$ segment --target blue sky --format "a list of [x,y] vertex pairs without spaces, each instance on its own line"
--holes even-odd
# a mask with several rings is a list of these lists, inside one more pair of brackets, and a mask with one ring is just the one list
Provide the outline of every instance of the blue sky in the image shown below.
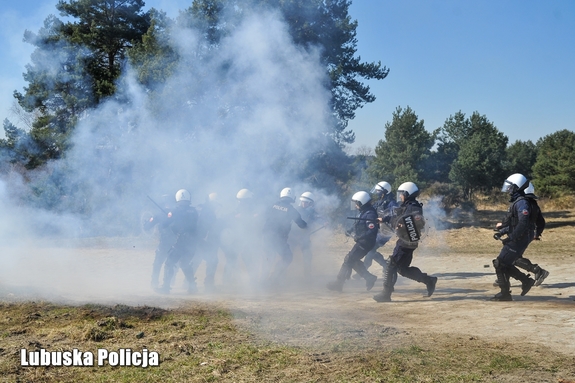
[[[353,148],[364,146],[372,148],[384,137],[385,123],[391,121],[393,112],[399,105],[403,108],[410,106],[430,131],[441,126],[448,117],[460,110],[468,116],[477,111],[495,124],[511,140],[536,140],[561,129],[575,130],[575,2],[567,0],[546,1],[516,0],[451,1],[447,0],[355,0],[350,7],[350,16],[358,21],[358,53],[364,62],[379,61],[391,70],[386,80],[367,82],[378,100],[357,111],[356,119],[348,125],[357,135]],[[25,28],[36,32],[50,13],[57,14],[56,0],[21,0],[0,2],[0,118],[11,117],[9,110],[13,100],[12,93],[25,85],[22,76],[33,48],[21,41]],[[177,11],[191,5],[191,0],[146,0],[146,8],[153,6],[173,16]]]

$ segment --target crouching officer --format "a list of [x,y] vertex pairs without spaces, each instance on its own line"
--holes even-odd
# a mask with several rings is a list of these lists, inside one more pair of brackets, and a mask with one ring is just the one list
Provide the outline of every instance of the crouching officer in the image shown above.
[[531,204],[525,197],[525,190],[528,186],[529,182],[522,174],[517,173],[510,176],[505,180],[501,191],[510,194],[510,205],[506,216],[501,225],[501,230],[493,236],[496,239],[501,239],[502,235],[507,234],[506,238],[502,239],[503,247],[499,255],[493,262],[497,278],[497,283],[501,291],[491,299],[495,301],[512,301],[509,278],[511,277],[522,282],[522,296],[526,294],[536,281],[520,271],[515,265],[516,261],[521,257],[534,237],[535,231],[535,221],[537,217],[533,214]]
[[411,265],[414,251],[418,246],[418,242],[420,238],[421,232],[425,224],[422,206],[416,199],[419,194],[419,190],[415,183],[411,182],[406,182],[399,186],[397,193],[397,200],[402,203],[398,208],[394,209],[393,213],[383,218],[382,222],[390,222],[395,229],[399,237],[397,241],[392,255],[385,270],[383,284],[383,291],[372,298],[378,302],[390,302],[395,283],[397,279],[397,274],[425,284],[427,289],[427,296],[431,296],[435,290],[437,279],[436,277],[431,277],[418,268]]
[[194,270],[191,261],[195,253],[197,238],[197,225],[198,215],[195,209],[191,205],[191,197],[189,192],[184,189],[179,189],[175,196],[176,202],[176,207],[168,214],[168,218],[166,222],[167,227],[172,230],[176,237],[176,240],[170,251],[164,266],[163,286],[156,290],[160,293],[168,294],[170,290],[170,283],[175,272],[175,266],[179,265],[185,276],[188,286],[195,286]]
[[366,287],[368,291],[373,287],[377,279],[377,277],[367,271],[362,259],[375,245],[379,226],[377,213],[371,202],[371,197],[366,191],[361,191],[356,193],[352,196],[352,200],[359,211],[359,216],[352,227],[345,233],[353,238],[355,243],[351,250],[345,257],[342,265],[335,281],[328,283],[326,287],[330,290],[341,292],[346,279],[351,276],[352,269],[356,271],[360,276],[366,280]]

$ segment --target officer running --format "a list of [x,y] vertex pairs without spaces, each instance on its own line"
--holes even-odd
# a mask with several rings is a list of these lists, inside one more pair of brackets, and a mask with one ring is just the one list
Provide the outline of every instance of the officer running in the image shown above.
[[345,281],[350,278],[353,269],[366,281],[366,288],[369,292],[375,283],[378,277],[368,272],[362,260],[362,259],[375,245],[377,234],[379,230],[379,226],[377,213],[371,202],[371,196],[365,191],[356,192],[352,197],[352,201],[359,212],[359,215],[350,229],[346,231],[346,235],[352,236],[355,242],[354,246],[345,257],[342,265],[335,281],[330,282],[326,285],[329,290],[342,292]]
[[393,210],[393,213],[383,218],[381,222],[389,222],[396,230],[400,234],[392,255],[389,259],[387,267],[385,270],[383,284],[383,291],[372,298],[378,302],[391,302],[391,295],[394,289],[398,274],[426,285],[428,297],[434,293],[437,281],[437,277],[432,277],[422,271],[418,268],[411,265],[414,250],[418,247],[419,236],[425,224],[422,206],[416,199],[420,191],[414,182],[405,182],[398,187],[397,194],[397,199],[402,203],[399,207]]
[[313,258],[312,250],[311,235],[323,227],[321,220],[315,208],[314,195],[310,192],[303,192],[299,199],[299,205],[296,209],[300,214],[302,219],[307,223],[307,229],[297,232],[301,234],[297,236],[297,243],[301,249],[304,268],[304,276],[307,280],[311,277],[312,267],[312,256]]
[[258,205],[256,203],[253,192],[248,189],[242,188],[236,194],[236,198],[237,204],[230,217],[226,218],[225,229],[222,233],[221,238],[221,247],[226,259],[223,276],[225,284],[235,287],[240,282],[241,270],[240,257],[243,262],[247,273],[250,279],[248,284],[255,285],[259,283],[261,266],[261,254],[259,237],[261,232],[261,216]]
[[[534,185],[529,181],[529,185],[525,192],[525,196],[531,204],[533,213],[536,214],[535,225],[535,231],[533,240],[540,240],[543,232],[545,228],[546,222],[543,216],[537,201],[538,198],[535,194]],[[522,262],[516,262],[517,266],[533,273],[534,275],[535,282],[534,286],[539,286],[548,277],[549,273],[547,270],[542,269],[539,265],[531,263],[528,259],[522,257],[519,259],[525,260],[525,264]]]
[[188,292],[193,294],[195,284],[194,271],[191,261],[194,255],[196,249],[197,235],[197,225],[198,215],[195,209],[191,205],[191,197],[189,192],[184,189],[179,189],[175,196],[176,204],[174,209],[168,213],[168,218],[165,225],[176,235],[176,240],[170,251],[164,266],[164,270],[163,285],[156,291],[165,294],[169,294],[170,290],[170,283],[174,275],[176,264],[182,269],[189,287]]
[[176,240],[176,237],[172,230],[169,229],[167,224],[168,220],[167,212],[172,209],[174,202],[172,195],[162,195],[162,212],[154,215],[144,222],[143,226],[145,231],[150,232],[155,229],[157,229],[159,236],[159,242],[155,251],[155,255],[152,267],[151,282],[152,289],[157,289],[159,285],[159,279],[161,270],[168,256],[169,252]]
[[[307,224],[302,218],[300,214],[292,205],[295,201],[295,194],[291,188],[284,188],[280,193],[280,199],[267,210],[263,230],[264,244],[269,263],[270,274],[269,279],[269,284],[282,285],[286,272],[293,259],[293,255],[288,243],[288,239],[291,228],[293,222],[302,229],[306,228]],[[275,256],[276,254],[280,256],[278,261],[274,266]]]
[[[385,181],[381,181],[374,186],[370,192],[374,201],[372,206],[376,209],[379,218],[382,218],[388,214],[390,210],[398,206],[391,191],[391,185]],[[377,235],[375,247],[365,256],[363,263],[368,270],[374,261],[382,266],[384,273],[387,263],[382,254],[377,251],[378,249],[382,247],[391,239],[392,235],[386,235],[379,231]],[[360,276],[356,273],[353,278],[357,280]]]
[[203,204],[198,206],[198,249],[197,254],[193,259],[193,267],[196,272],[200,263],[205,260],[206,267],[204,283],[204,290],[208,292],[213,292],[215,288],[215,276],[218,264],[218,251],[220,244],[220,239],[222,228],[222,224],[218,220],[216,214],[216,201],[217,197],[216,193],[210,193]]
[[506,217],[503,221],[501,226],[504,233],[499,232],[494,235],[494,239],[500,239],[505,232],[508,236],[502,240],[503,247],[499,255],[493,262],[497,278],[497,283],[501,291],[492,298],[493,301],[512,301],[509,278],[511,277],[522,282],[522,288],[521,295],[524,296],[531,288],[535,284],[535,280],[520,271],[515,264],[518,259],[522,257],[529,244],[533,239],[536,231],[535,226],[537,215],[534,211],[531,203],[525,196],[525,190],[528,186],[529,182],[526,177],[516,172],[505,180],[501,191],[510,194],[510,204]]

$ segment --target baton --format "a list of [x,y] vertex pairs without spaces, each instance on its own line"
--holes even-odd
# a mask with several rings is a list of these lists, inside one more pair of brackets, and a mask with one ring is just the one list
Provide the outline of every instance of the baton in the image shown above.
[[324,228],[326,226],[324,225],[320,227],[311,232],[309,235],[311,235]]
[[165,214],[169,214],[157,203],[148,195],[147,194],[147,198],[156,206]]

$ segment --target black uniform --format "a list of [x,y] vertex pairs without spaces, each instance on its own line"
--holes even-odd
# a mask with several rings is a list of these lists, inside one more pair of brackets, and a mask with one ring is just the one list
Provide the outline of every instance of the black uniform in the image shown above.
[[297,243],[301,249],[304,267],[304,273],[307,278],[311,275],[312,265],[312,256],[313,258],[312,249],[311,236],[312,230],[318,230],[321,224],[321,220],[313,205],[306,207],[298,206],[297,210],[300,214],[303,221],[307,222],[307,230],[298,231],[296,239]]
[[241,199],[226,221],[220,245],[225,255],[226,259],[224,270],[224,283],[234,285],[240,276],[241,267],[239,262],[240,256],[253,285],[258,282],[261,266],[261,250],[260,246],[261,220],[261,214],[253,199]]
[[512,300],[511,295],[509,277],[522,281],[522,291],[521,295],[525,295],[534,284],[534,280],[516,268],[515,263],[523,254],[534,237],[536,231],[535,224],[537,217],[537,213],[533,214],[533,209],[532,205],[522,192],[520,191],[513,194],[507,215],[502,225],[508,236],[503,241],[503,247],[499,255],[493,262],[497,277],[497,282],[502,291],[494,297],[494,300]]
[[[538,264],[533,264],[528,258],[524,258],[522,255],[513,263],[518,267],[534,274],[535,286],[539,286],[550,273],[546,270],[542,269]],[[532,194],[526,194],[525,197],[531,205],[531,213],[533,217],[535,217],[534,239],[539,239],[545,227],[546,223],[536,200],[536,196]]]
[[207,201],[198,207],[198,244],[197,255],[193,259],[193,267],[195,271],[203,260],[206,262],[206,273],[204,281],[204,288],[209,290],[214,288],[215,282],[215,276],[218,264],[218,251],[220,244],[221,233],[223,225],[217,220],[215,209],[213,202]]
[[151,218],[144,223],[144,230],[150,231],[157,227],[159,234],[159,241],[157,249],[156,249],[153,263],[151,279],[151,287],[155,289],[159,284],[159,278],[161,269],[168,256],[170,250],[175,242],[176,237],[172,230],[167,226],[168,222],[168,217],[166,213],[162,213],[151,217]]
[[189,201],[182,201],[177,203],[175,209],[169,213],[166,225],[176,236],[176,240],[169,252],[164,268],[163,286],[160,288],[160,292],[168,293],[170,289],[170,284],[175,270],[175,266],[179,265],[183,272],[189,285],[193,286],[195,282],[194,275],[193,266],[191,262],[195,252],[197,243],[197,225],[198,215],[195,209],[189,205]]
[[366,280],[367,291],[371,289],[378,278],[367,271],[362,259],[375,245],[379,229],[378,216],[376,211],[372,204],[368,202],[360,207],[358,220],[356,220],[352,228],[347,230],[347,234],[353,237],[355,243],[351,250],[345,257],[335,282],[328,283],[328,289],[337,291],[341,291],[344,283],[351,275],[352,270],[355,270],[360,276]]
[[[383,302],[390,301],[391,297],[398,274],[404,277],[426,284],[429,296],[433,293],[437,279],[436,277],[431,277],[418,268],[411,265],[414,250],[418,247],[418,241],[407,241],[400,236],[397,241],[393,253],[388,262],[387,268],[385,269],[383,285],[383,292],[373,297],[376,301]],[[418,217],[423,220],[423,213],[422,204],[413,198],[404,201],[398,208],[394,209],[393,214],[385,217],[383,222],[390,222],[392,226],[398,230],[403,230],[406,223],[405,217]]]
[[543,216],[540,208],[537,202],[537,197],[533,194],[526,194],[525,197],[531,203],[532,213],[535,217],[535,230],[534,239],[539,239],[543,232],[545,228],[546,222]]
[[[385,235],[380,232],[378,232],[376,240],[376,244],[372,250],[368,252],[363,261],[367,270],[372,265],[372,261],[375,261],[385,269],[387,265],[387,263],[383,256],[376,250],[378,249],[386,244],[391,238],[391,236]],[[390,210],[398,206],[394,198],[393,194],[387,193],[384,197],[375,202],[373,205],[377,212],[379,217],[382,218],[387,215]]]
[[293,200],[288,197],[284,197],[271,206],[266,212],[263,230],[265,249],[268,255],[269,269],[273,269],[276,253],[281,257],[270,278],[271,282],[278,283],[285,275],[285,273],[292,261],[293,255],[288,243],[288,239],[291,228],[293,222],[303,229],[307,227],[307,223],[302,218],[299,212],[292,206]]

